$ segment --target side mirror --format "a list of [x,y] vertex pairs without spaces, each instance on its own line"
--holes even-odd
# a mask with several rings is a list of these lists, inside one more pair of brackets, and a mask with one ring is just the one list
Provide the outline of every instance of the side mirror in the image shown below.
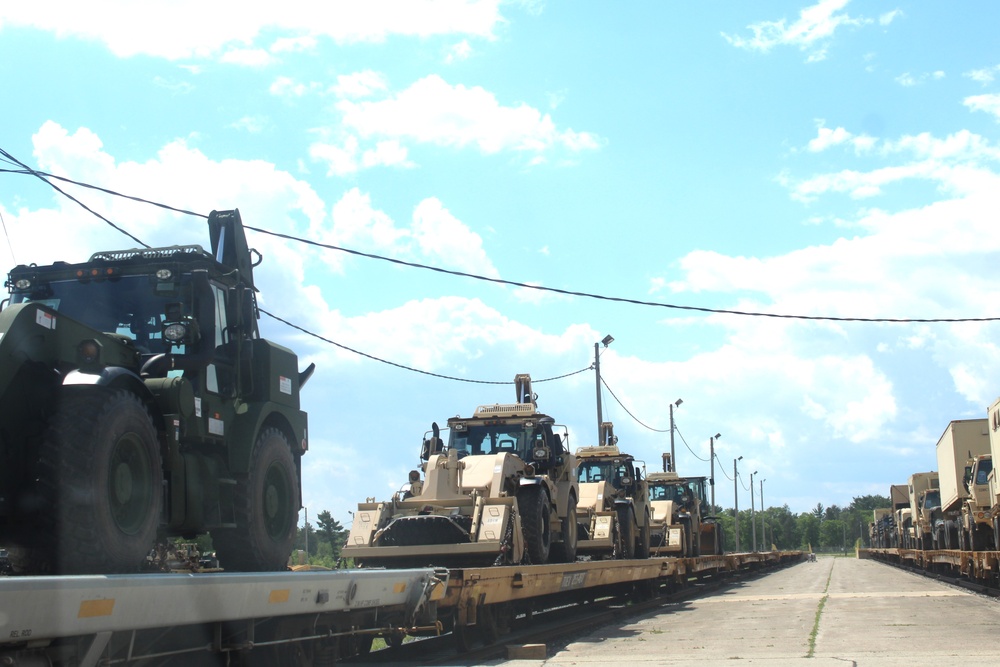
[[443,450],[443,444],[440,438],[440,429],[435,421],[432,425],[432,437],[424,440],[422,444],[420,456],[421,460],[428,461],[431,455],[439,453]]

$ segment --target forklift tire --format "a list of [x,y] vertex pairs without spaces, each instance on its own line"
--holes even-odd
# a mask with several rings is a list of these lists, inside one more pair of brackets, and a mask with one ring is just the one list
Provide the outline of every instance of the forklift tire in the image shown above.
[[548,563],[551,545],[550,516],[550,508],[547,494],[541,486],[529,486],[520,489],[516,496],[518,508],[521,515],[521,522],[525,545],[525,551],[532,564],[543,564]]
[[163,474],[158,438],[150,416],[141,400],[130,391],[88,386],[64,388],[57,409],[46,432],[40,458],[40,483],[54,507],[48,521],[54,521],[55,553],[50,556],[57,572],[71,574],[124,573],[138,572],[155,541],[161,512]]
[[279,571],[287,569],[297,525],[299,506],[299,485],[295,462],[285,435],[276,428],[267,428],[260,433],[252,453],[249,474],[237,481],[234,506],[237,527],[214,530],[212,537],[222,569],[232,571]]

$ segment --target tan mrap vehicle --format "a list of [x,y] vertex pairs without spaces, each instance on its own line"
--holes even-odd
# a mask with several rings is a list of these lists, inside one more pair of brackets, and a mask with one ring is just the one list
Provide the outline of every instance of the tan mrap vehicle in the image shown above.
[[578,554],[619,559],[647,558],[649,553],[650,535],[650,514],[647,485],[644,476],[645,465],[619,450],[612,423],[601,423],[601,446],[579,448],[576,453],[580,494],[578,530]]
[[721,528],[712,517],[702,517],[702,508],[709,506],[705,493],[706,477],[679,477],[676,472],[651,472],[647,478],[651,511],[651,556],[674,555],[685,557],[723,553],[723,548]]
[[538,411],[528,374],[516,375],[517,403],[479,406],[472,417],[448,419],[448,445],[443,444],[436,423],[421,450],[423,481],[419,471],[410,472],[410,481],[387,502],[360,503],[342,556],[355,559],[356,564],[395,567],[430,565],[459,567],[495,564],[570,562],[576,560],[578,488],[575,477],[575,458],[569,453],[567,429],[555,425],[553,418]]
[[940,514],[940,497],[938,473],[934,471],[912,474],[909,479],[908,490],[910,505],[910,522],[907,535],[908,541],[904,548],[923,550],[929,550],[933,548],[932,529],[934,521]]

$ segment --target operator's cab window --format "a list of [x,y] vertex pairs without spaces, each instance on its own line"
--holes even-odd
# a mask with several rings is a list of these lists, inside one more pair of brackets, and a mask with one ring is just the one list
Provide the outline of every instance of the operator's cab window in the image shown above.
[[[205,344],[212,344],[217,352],[227,341],[229,333],[226,316],[226,298],[227,292],[215,284],[211,284],[211,292],[214,306],[213,315],[214,341],[206,341]],[[210,392],[218,394],[220,391],[219,372],[225,372],[229,369],[219,369],[215,363],[210,363],[206,369],[206,389]]]

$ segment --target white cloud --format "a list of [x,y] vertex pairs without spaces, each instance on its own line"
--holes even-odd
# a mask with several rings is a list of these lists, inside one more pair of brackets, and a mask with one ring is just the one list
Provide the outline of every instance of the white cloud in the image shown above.
[[286,33],[273,41],[272,48],[275,53],[311,47],[319,37],[341,42],[381,42],[394,35],[425,37],[440,35],[456,35],[492,39],[496,28],[505,21],[499,12],[500,0],[367,0],[363,2],[333,1],[319,4],[306,0],[290,0],[280,3],[244,3],[233,0],[218,0],[208,3],[192,0],[153,0],[141,3],[124,3],[113,0],[93,0],[85,5],[67,0],[41,0],[31,3],[0,3],[0,25],[30,27],[51,32],[60,36],[100,41],[118,57],[130,57],[141,54],[173,60],[199,58],[215,58],[232,48],[252,48],[262,34]]
[[316,48],[318,41],[314,35],[302,36],[276,39],[272,44],[269,50],[274,54],[291,53],[310,51]]
[[[905,136],[895,141],[884,141],[881,150],[883,157],[906,152],[915,159],[907,163],[882,167],[868,171],[845,169],[838,172],[821,174],[796,182],[783,173],[777,180],[790,188],[793,197],[802,201],[811,201],[817,196],[830,192],[845,193],[856,199],[868,198],[881,194],[887,185],[913,179],[928,180],[938,183],[940,188],[953,192],[974,192],[995,186],[996,175],[979,167],[979,161],[1000,161],[1000,148],[990,144],[988,140],[967,130],[962,130],[942,139],[934,137],[928,133]],[[845,130],[829,130],[820,125],[817,137],[809,142],[809,150],[821,150],[840,143],[852,142],[857,153],[870,152],[875,146],[875,139],[868,137],[855,137]]]
[[412,162],[408,160],[408,150],[404,147],[400,145],[398,141],[391,140],[377,142],[374,148],[365,150],[361,158],[361,165],[366,168],[378,166],[388,166],[411,167],[415,166]]
[[[846,170],[815,176],[793,186],[793,197],[843,192],[858,196],[876,196],[889,183],[920,178],[936,196],[930,203],[896,210],[861,209],[848,227],[853,235],[771,257],[731,256],[709,251],[692,251],[677,263],[680,279],[656,278],[653,286],[679,293],[729,293],[738,295],[737,302],[726,307],[749,311],[835,317],[955,318],[999,316],[1000,290],[990,279],[990,259],[1000,253],[1000,228],[995,223],[995,213],[1000,207],[1000,176],[994,166],[1000,161],[1000,151],[982,136],[963,130],[941,138],[925,133],[884,142],[880,151],[867,157],[886,161],[871,171]],[[839,415],[828,416],[828,400],[804,390],[801,405],[807,418],[823,420],[832,430],[846,420],[843,438],[859,442],[876,442],[878,430],[896,420],[896,398],[888,373],[873,362],[864,350],[877,350],[880,365],[898,364],[917,355],[926,364],[925,377],[934,374],[972,405],[985,406],[994,398],[1000,362],[996,323],[898,324],[858,329],[857,325],[836,323],[748,323],[740,319],[714,315],[709,320],[730,326],[732,345],[757,350],[766,360],[775,349],[786,351],[795,359],[810,359],[813,365],[798,365],[796,373],[833,373],[838,364],[847,369],[840,380],[831,380],[846,392],[851,374],[867,378],[856,385],[871,393],[842,403]],[[826,366],[821,360],[835,350]]]
[[359,168],[357,157],[359,149],[357,137],[351,135],[346,137],[341,145],[319,142],[312,144],[309,148],[309,154],[311,158],[327,163],[327,175],[334,176],[345,176],[356,172]]
[[387,82],[385,76],[381,73],[370,70],[366,70],[346,75],[338,75],[336,84],[331,90],[339,97],[353,99],[368,97],[377,92],[383,92],[387,90]]
[[263,49],[257,48],[243,48],[241,49],[231,49],[224,52],[220,58],[220,62],[245,66],[256,67],[262,67],[273,64],[275,60],[269,52]]
[[159,76],[153,78],[154,84],[160,87],[170,91],[176,94],[189,94],[195,91],[195,86],[187,81],[171,81]]
[[851,139],[852,135],[842,127],[838,127],[834,130],[821,126],[818,129],[818,135],[808,143],[808,150],[815,152],[820,152],[832,146],[841,144]]
[[267,125],[267,118],[260,116],[245,116],[230,125],[230,127],[243,130],[253,134],[257,134],[263,131]]
[[995,116],[998,121],[1000,121],[1000,94],[986,94],[967,97],[963,100],[963,104],[974,111],[983,111]]
[[336,244],[368,249],[380,248],[392,251],[398,244],[412,236],[408,230],[398,229],[388,215],[372,207],[370,195],[362,193],[358,188],[351,188],[334,206],[332,212],[333,227],[329,238]]
[[485,155],[510,150],[538,154],[558,148],[574,152],[597,149],[601,140],[591,133],[557,129],[551,117],[523,103],[513,107],[501,105],[493,94],[478,86],[451,85],[436,75],[429,75],[389,99],[378,101],[341,101],[336,106],[343,115],[343,124],[363,137],[379,137],[462,148],[475,145]]
[[281,97],[301,97],[307,94],[321,90],[321,86],[315,82],[305,83],[297,82],[290,77],[284,76],[279,76],[274,80],[269,88],[269,92],[273,95]]
[[1000,65],[996,65],[991,67],[976,69],[962,74],[964,76],[985,85],[992,83],[995,79],[998,72],[1000,72]]
[[885,26],[891,24],[895,19],[904,15],[902,10],[896,9],[884,13],[880,15],[878,21],[880,25]]
[[798,20],[788,24],[784,18],[776,21],[763,21],[747,26],[754,35],[749,38],[722,33],[723,37],[733,46],[752,51],[767,52],[778,46],[794,46],[809,53],[807,62],[816,62],[826,58],[825,42],[832,38],[836,30],[842,26],[858,26],[871,23],[870,19],[859,18],[855,19],[840,11],[848,4],[850,0],[821,0],[814,5],[805,8],[800,11]]
[[410,227],[399,226],[389,215],[373,206],[370,195],[352,187],[333,207],[330,226],[325,222],[314,225],[310,232],[311,236],[332,244],[389,256],[425,261],[435,266],[494,277],[499,275],[484,249],[481,237],[455,216],[436,198],[427,198],[415,206]]
[[464,39],[453,45],[449,50],[445,58],[445,62],[449,64],[464,61],[470,57],[473,49],[467,39]]
[[[33,136],[34,158],[40,169],[122,192],[200,212],[239,207],[246,224],[294,231],[303,220],[322,220],[325,206],[309,185],[263,161],[213,160],[181,140],[173,140],[144,162],[119,161],[105,150],[99,135],[84,127],[72,132],[49,120]],[[4,216],[18,260],[45,263],[57,260],[82,261],[96,250],[133,247],[137,244],[64,197],[56,197],[51,208],[9,211]],[[207,227],[203,221],[102,193],[64,185],[65,189],[144,242],[154,246],[189,244],[208,245]],[[300,248],[267,236],[251,233],[249,240],[262,254],[265,260],[256,271],[260,284],[269,284],[268,293],[289,295],[287,305],[292,310],[310,300],[305,286]]]
[[932,72],[915,75],[908,72],[902,74],[896,77],[895,81],[902,86],[907,87],[911,87],[921,85],[930,80],[939,80],[944,79],[946,75],[944,71],[937,70]]
[[360,170],[381,166],[410,168],[416,165],[408,159],[408,150],[394,140],[378,141],[372,148],[362,149],[356,136],[348,135],[340,145],[323,142],[316,142],[310,146],[309,153],[312,158],[327,163],[327,174],[333,176],[345,176],[356,173]]
[[499,277],[499,273],[483,249],[481,237],[452,215],[437,198],[428,198],[419,203],[413,212],[413,237],[424,256],[438,260],[439,265],[453,266],[464,272],[473,273],[490,277]]

